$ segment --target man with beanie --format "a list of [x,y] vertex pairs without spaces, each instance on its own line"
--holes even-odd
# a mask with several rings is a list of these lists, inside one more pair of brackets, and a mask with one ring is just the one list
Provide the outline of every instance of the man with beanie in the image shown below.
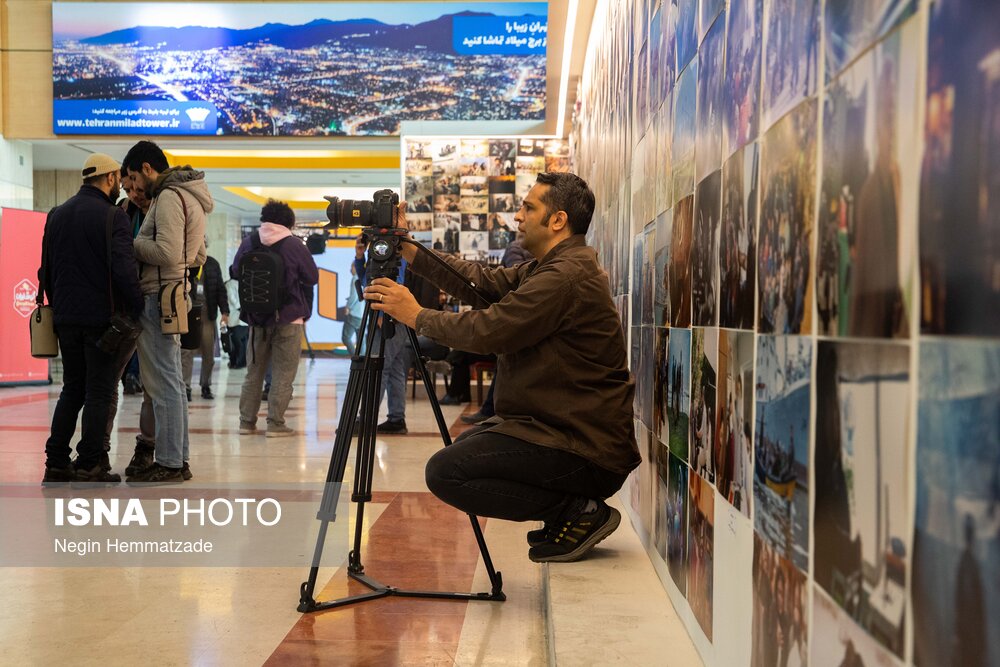
[[264,314],[247,312],[249,304],[242,302],[241,318],[251,325],[247,374],[241,391],[239,434],[257,433],[256,423],[262,397],[262,384],[270,363],[272,372],[272,382],[268,395],[267,438],[293,435],[295,431],[286,425],[284,415],[292,395],[292,387],[298,368],[305,320],[311,315],[311,293],[319,278],[318,269],[303,241],[292,235],[295,219],[293,210],[284,202],[269,200],[262,209],[260,229],[244,239],[237,252],[231,270],[231,275],[240,276],[241,261],[248,252],[265,250],[281,255],[284,267],[283,283],[286,299],[277,311]]
[[[113,309],[137,317],[142,305],[127,215],[115,203],[120,193],[120,164],[105,154],[91,154],[82,168],[83,184],[78,193],[52,211],[46,225],[43,244],[45,274],[40,276],[53,309],[63,364],[63,387],[52,417],[51,433],[46,443],[46,468],[42,484],[73,481],[116,483],[122,479],[103,465],[105,435],[113,396],[117,391],[117,382],[131,349],[112,355],[98,348],[97,343],[108,328]],[[81,434],[75,465],[70,464],[70,443],[82,408]]]
[[[202,173],[189,167],[170,167],[162,150],[152,141],[140,141],[131,148],[123,161],[134,186],[143,190],[152,201],[134,243],[136,257],[139,261],[140,284],[145,302],[140,322],[144,330],[138,340],[140,369],[145,391],[152,401],[155,423],[155,462],[127,477],[127,481],[155,484],[178,483],[190,478],[188,426],[188,413],[181,367],[181,348],[178,334],[161,334],[159,291],[161,286],[172,283],[188,284],[185,278],[188,267],[204,265],[206,254],[204,243],[206,216],[215,207]],[[134,461],[130,466],[134,471],[140,462]]]

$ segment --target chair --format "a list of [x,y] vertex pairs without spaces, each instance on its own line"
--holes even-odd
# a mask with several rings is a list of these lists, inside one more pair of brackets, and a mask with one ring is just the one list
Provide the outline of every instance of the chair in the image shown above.
[[483,375],[488,373],[492,379],[496,372],[496,363],[492,361],[480,361],[470,364],[470,380],[475,377],[477,386],[477,396],[478,404],[481,405],[483,401]]
[[[426,371],[430,374],[430,382],[432,386],[436,387],[436,378],[437,374],[442,374],[444,381],[445,389],[447,394],[449,387],[449,381],[452,370],[451,364],[443,360],[429,360],[425,362]],[[416,395],[417,380],[421,379],[419,369],[416,365],[410,368],[410,378],[412,381],[412,390],[411,397],[415,399]]]

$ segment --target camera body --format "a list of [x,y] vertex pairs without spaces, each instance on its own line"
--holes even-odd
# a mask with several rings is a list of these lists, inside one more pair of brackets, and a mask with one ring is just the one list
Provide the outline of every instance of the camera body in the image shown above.
[[397,228],[399,199],[399,195],[388,188],[374,192],[372,201],[341,199],[329,196],[323,197],[328,201],[327,216],[330,222],[326,227],[336,229],[342,226],[363,227],[363,234],[368,245],[367,279],[369,283],[376,278],[385,277],[393,280],[397,279],[401,259],[400,250],[401,238],[406,235],[406,230]]

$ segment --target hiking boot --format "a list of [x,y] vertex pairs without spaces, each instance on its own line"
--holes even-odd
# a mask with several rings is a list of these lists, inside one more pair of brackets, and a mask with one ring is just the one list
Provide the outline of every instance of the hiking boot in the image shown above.
[[182,472],[183,481],[187,481],[193,479],[193,475],[190,469],[188,461],[184,461],[181,472]]
[[467,415],[461,415],[460,418],[461,421],[466,424],[477,424],[481,422],[491,418],[491,415],[485,415],[480,411]]
[[548,536],[550,529],[550,525],[546,524],[543,527],[535,530],[528,531],[527,536],[527,542],[530,547],[534,547],[543,544],[548,540]]
[[376,432],[382,434],[406,435],[408,432],[405,420],[387,420],[384,422],[377,425]]
[[242,435],[254,434],[257,432],[256,423],[246,422],[240,420],[239,425],[239,434]]
[[68,483],[74,479],[74,470],[71,466],[63,468],[46,466],[41,486],[45,486]]
[[125,480],[129,484],[142,483],[151,485],[174,484],[182,483],[184,480],[182,468],[169,468],[157,463],[155,463],[145,470],[135,475],[130,476]]
[[75,468],[73,482],[105,484],[117,484],[121,482],[121,476],[116,473],[112,473],[105,468],[99,463],[89,469]]
[[209,386],[203,386],[201,389],[201,398],[208,400],[213,400],[215,397]]
[[529,551],[529,559],[534,562],[570,562],[578,560],[588,553],[593,547],[613,532],[618,527],[621,517],[617,510],[609,506],[603,501],[597,501],[597,508],[590,512],[576,511],[555,524],[544,543],[531,547]]
[[267,426],[266,437],[269,438],[285,437],[295,435],[295,430],[283,424],[279,425],[272,424]]
[[154,456],[155,448],[146,444],[137,442],[133,456],[125,470],[126,477],[130,477],[142,472],[154,464]]

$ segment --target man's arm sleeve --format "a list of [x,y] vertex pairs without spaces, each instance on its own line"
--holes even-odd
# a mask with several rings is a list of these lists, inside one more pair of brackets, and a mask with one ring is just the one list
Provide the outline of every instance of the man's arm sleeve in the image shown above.
[[167,190],[158,196],[156,204],[158,224],[156,228],[156,240],[141,233],[134,241],[135,255],[142,263],[163,267],[183,263],[184,225],[184,212],[178,194]]
[[476,306],[481,305],[484,298],[488,303],[497,302],[509,292],[517,288],[527,271],[515,269],[497,268],[489,268],[475,262],[470,262],[431,250],[437,257],[443,260],[467,280],[475,284],[475,289],[419,250],[411,269],[416,273],[426,278],[446,292],[466,303]]
[[221,313],[228,316],[230,312],[230,308],[227,291],[223,278],[220,265],[214,260],[210,262],[206,261],[214,276],[216,286],[215,288],[218,293],[218,308]]
[[301,244],[301,253],[304,259],[300,262],[299,275],[299,280],[303,285],[312,286],[317,284],[319,276],[316,264],[307,248]]
[[116,213],[113,221],[112,232],[110,266],[111,276],[117,292],[127,303],[121,305],[127,306],[130,313],[134,315],[140,312],[143,307],[143,300],[138,278],[138,273],[134,253],[130,222],[125,212],[119,209]]
[[427,336],[439,343],[473,353],[510,353],[535,345],[561,327],[566,319],[572,316],[575,299],[573,284],[554,271],[536,274],[528,284],[514,292],[510,292],[499,301],[484,309],[455,313],[423,309],[418,315],[415,328],[418,334]]

